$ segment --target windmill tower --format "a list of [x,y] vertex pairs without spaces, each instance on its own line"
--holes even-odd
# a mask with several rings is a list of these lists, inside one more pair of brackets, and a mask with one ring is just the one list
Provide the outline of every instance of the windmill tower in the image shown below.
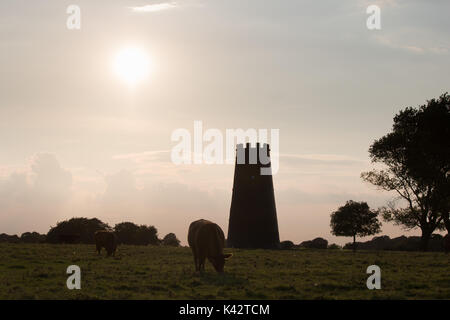
[[247,142],[245,149],[243,144],[238,144],[236,150],[236,159],[232,197],[230,212],[227,242],[227,247],[242,248],[277,248],[279,244],[279,236],[274,193],[272,175],[261,175],[261,168],[271,169],[269,144],[263,144],[262,148],[258,142],[254,148]]

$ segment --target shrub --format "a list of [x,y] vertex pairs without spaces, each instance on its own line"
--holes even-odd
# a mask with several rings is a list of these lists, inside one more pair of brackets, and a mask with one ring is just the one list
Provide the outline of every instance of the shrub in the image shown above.
[[94,233],[99,230],[106,230],[111,228],[105,223],[96,218],[89,219],[87,218],[70,218],[72,219],[60,222],[56,226],[51,228],[47,234],[46,241],[52,243],[74,243],[78,242],[92,244],[90,243],[94,243]]
[[114,230],[117,236],[118,242],[120,244],[143,245],[149,245],[147,244],[155,245],[159,245],[159,240],[157,236],[157,230],[154,226],[150,226],[142,225],[139,226],[131,222],[123,222],[115,225]]
[[162,241],[162,245],[168,246],[172,246],[176,247],[180,246],[180,241],[179,241],[174,233],[169,233],[164,237]]
[[293,249],[295,246],[293,242],[289,240],[284,241],[280,242],[279,248],[283,250],[286,250]]
[[319,237],[309,241],[305,241],[301,243],[300,244],[299,246],[304,248],[321,249],[326,249],[328,246],[328,241],[325,239]]
[[26,232],[22,234],[20,238],[20,242],[25,243],[42,243],[46,241],[46,235],[40,234],[36,232]]

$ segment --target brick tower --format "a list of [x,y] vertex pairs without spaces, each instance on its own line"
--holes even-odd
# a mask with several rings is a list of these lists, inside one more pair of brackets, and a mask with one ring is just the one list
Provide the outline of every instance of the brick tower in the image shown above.
[[258,142],[255,148],[248,143],[244,149],[243,144],[238,144],[236,150],[236,159],[232,197],[230,212],[227,242],[227,247],[242,248],[277,248],[279,244],[279,236],[274,193],[272,174],[261,175],[261,169],[270,170],[271,166],[270,161],[270,150],[268,144],[263,144],[262,148]]

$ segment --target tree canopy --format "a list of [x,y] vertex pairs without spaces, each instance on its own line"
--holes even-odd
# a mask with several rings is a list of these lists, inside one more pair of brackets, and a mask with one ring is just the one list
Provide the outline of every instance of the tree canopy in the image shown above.
[[92,219],[80,217],[81,218],[72,218],[66,221],[58,222],[56,226],[51,228],[47,234],[46,241],[52,243],[56,243],[65,242],[70,239],[70,242],[94,243],[94,233],[99,230],[103,230],[110,229],[109,225],[96,218],[92,218]]
[[332,230],[332,234],[338,236],[344,236],[353,237],[353,243],[356,244],[356,236],[362,237],[375,234],[380,232],[381,224],[378,219],[378,212],[371,210],[366,202],[359,202],[348,200],[345,205],[338,208],[339,209],[331,214],[331,221],[330,225]]
[[428,240],[435,229],[443,229],[445,223],[450,232],[449,214],[450,194],[449,172],[450,166],[450,97],[445,93],[440,98],[431,100],[417,109],[409,107],[401,111],[395,116],[392,131],[374,142],[370,147],[369,151],[372,162],[384,164],[384,169],[364,172],[360,175],[363,179],[387,191],[395,191],[398,195],[397,200],[402,199],[407,205],[402,208],[396,208],[395,203],[390,204],[382,210],[384,219],[409,229],[418,228],[422,229],[422,249],[426,251]]
[[174,233],[170,233],[165,236],[164,237],[162,241],[162,245],[169,246],[173,246],[177,247],[180,246],[180,239],[179,241]]
[[154,226],[138,225],[131,222],[121,222],[123,223],[116,224],[114,228],[119,244],[144,245],[149,245],[147,244],[155,245],[159,245],[159,240],[157,234],[157,230]]

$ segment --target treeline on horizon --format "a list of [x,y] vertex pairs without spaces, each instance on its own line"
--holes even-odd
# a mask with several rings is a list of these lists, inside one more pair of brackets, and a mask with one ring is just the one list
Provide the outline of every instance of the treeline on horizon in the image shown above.
[[[421,237],[417,236],[410,236],[408,237],[403,235],[398,237],[392,238],[386,235],[372,237],[372,239],[364,242],[348,242],[343,246],[333,243],[329,245],[326,239],[319,237],[312,240],[304,241],[297,245],[289,240],[281,241],[279,248],[284,250],[299,249],[303,248],[306,249],[333,249],[356,250],[354,249],[363,250],[390,251],[421,251]],[[432,234],[429,242],[428,251],[438,252],[445,251],[444,242],[444,237],[439,234]]]
[[[0,243],[31,243],[70,244],[95,244],[94,235],[97,230],[107,230],[112,231],[117,235],[118,244],[135,245],[175,246],[176,247],[180,246],[180,242],[174,233],[169,233],[160,240],[155,226],[140,225],[130,222],[125,222],[119,223],[112,227],[96,218],[75,218],[77,217],[57,223],[56,227],[51,227],[47,234],[41,234],[37,232],[28,232],[22,233],[20,237],[16,235],[0,234]],[[417,251],[421,250],[420,242],[421,238],[417,236],[412,236],[408,237],[404,236],[394,238],[384,235],[375,237],[371,240],[364,242],[356,242],[358,249],[363,250]],[[334,243],[329,245],[327,240],[319,237],[312,240],[306,241],[296,244],[289,240],[281,241],[279,247],[282,250],[309,249],[346,249],[350,250],[354,249],[354,243],[350,242],[341,247]],[[429,249],[431,251],[443,251],[443,237],[439,234],[432,234]]]
[[155,226],[140,225],[130,222],[121,222],[112,227],[106,223],[97,218],[91,218],[76,217],[57,223],[56,227],[51,227],[47,234],[40,234],[36,232],[25,232],[20,237],[16,235],[8,235],[4,233],[0,234],[0,242],[17,243],[50,243],[55,244],[62,243],[75,244],[73,243],[91,244],[95,244],[94,236],[95,232],[101,230],[113,231],[116,235],[118,244],[137,245],[156,245],[179,246],[180,242],[174,233],[169,233],[161,239],[158,238],[158,232]]

